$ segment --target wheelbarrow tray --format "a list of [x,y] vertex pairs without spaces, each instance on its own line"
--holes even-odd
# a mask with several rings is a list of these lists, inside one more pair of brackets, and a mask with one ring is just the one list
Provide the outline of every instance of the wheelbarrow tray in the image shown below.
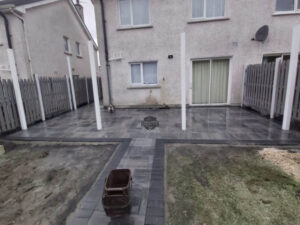
[[102,202],[104,209],[122,209],[127,208],[130,204],[130,199],[131,179],[132,181],[131,175],[131,171],[128,169],[117,169],[111,171],[107,179],[106,180],[102,198]]

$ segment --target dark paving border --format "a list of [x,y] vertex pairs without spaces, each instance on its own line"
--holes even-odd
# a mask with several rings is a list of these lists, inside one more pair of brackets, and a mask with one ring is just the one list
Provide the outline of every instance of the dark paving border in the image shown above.
[[128,142],[128,144],[131,140],[131,138],[68,138],[50,137],[21,137],[7,136],[1,138],[0,141],[6,141],[4,140],[13,141],[37,141],[56,142],[120,142],[118,143]]
[[264,145],[268,146],[270,145],[277,146],[300,145],[300,140],[289,140],[291,141],[279,140],[274,141],[268,140],[206,140],[188,140],[166,139],[157,139],[155,148],[150,185],[149,192],[147,208],[145,220],[145,225],[165,225],[165,201],[164,197],[165,181],[165,150],[164,148],[165,144],[217,144],[240,145]]

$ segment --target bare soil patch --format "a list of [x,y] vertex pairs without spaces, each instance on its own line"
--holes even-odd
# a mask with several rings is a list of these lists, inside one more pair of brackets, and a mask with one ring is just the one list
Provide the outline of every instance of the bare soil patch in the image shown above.
[[117,144],[82,143],[25,142],[10,142],[5,144],[6,153],[0,157],[0,225],[61,225],[65,223],[66,218],[75,208],[77,203],[83,196],[93,183],[96,178],[112,155]]
[[298,150],[294,150],[292,149],[288,151],[284,150],[281,150],[277,148],[264,148],[263,150],[259,151],[259,153],[262,157],[262,158],[271,162],[278,166],[284,171],[292,176],[299,182],[300,182],[300,151]]
[[[167,224],[172,225],[213,225],[218,224],[227,225],[250,225],[254,224],[265,225],[278,224],[291,225],[300,224],[300,183],[295,180],[293,176],[283,170],[280,166],[262,158],[260,151],[264,148],[256,146],[201,145],[182,144],[175,144],[171,145],[166,145],[166,169],[167,179],[166,183],[167,219]],[[285,151],[298,151],[299,147],[292,148],[284,147]],[[273,154],[268,151],[261,151],[266,153],[265,158]],[[290,159],[291,155],[283,154],[286,158]],[[281,162],[287,160],[278,160]]]

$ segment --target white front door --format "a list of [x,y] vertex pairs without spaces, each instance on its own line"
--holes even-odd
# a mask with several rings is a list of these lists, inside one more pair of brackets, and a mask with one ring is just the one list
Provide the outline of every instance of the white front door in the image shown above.
[[223,104],[227,103],[228,88],[229,66],[229,59],[212,59],[208,60],[195,61],[193,62],[192,77],[192,104]]

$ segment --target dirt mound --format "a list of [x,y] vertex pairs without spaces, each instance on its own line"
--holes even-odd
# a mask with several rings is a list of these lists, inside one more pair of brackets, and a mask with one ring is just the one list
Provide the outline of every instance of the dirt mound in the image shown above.
[[287,173],[293,176],[295,176],[294,177],[296,181],[300,181],[300,152],[291,150],[290,151],[277,149],[275,148],[264,148],[263,150],[259,151],[259,153],[262,157],[264,159],[273,163],[278,166]]

